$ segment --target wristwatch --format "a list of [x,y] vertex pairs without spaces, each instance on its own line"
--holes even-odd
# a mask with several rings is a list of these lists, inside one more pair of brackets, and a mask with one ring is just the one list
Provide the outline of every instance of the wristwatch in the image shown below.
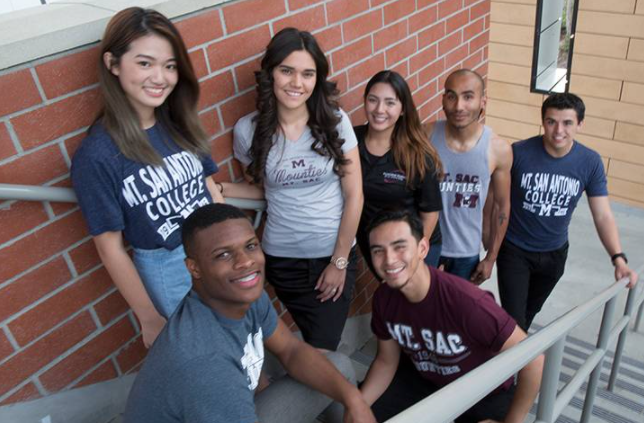
[[611,256],[611,261],[614,267],[615,265],[615,260],[620,257],[623,258],[624,261],[627,265],[628,261],[628,260],[625,254],[626,253],[621,252],[619,253],[617,253]]
[[349,263],[348,259],[344,257],[331,257],[330,263],[334,264],[337,269],[340,270],[344,270],[348,267]]

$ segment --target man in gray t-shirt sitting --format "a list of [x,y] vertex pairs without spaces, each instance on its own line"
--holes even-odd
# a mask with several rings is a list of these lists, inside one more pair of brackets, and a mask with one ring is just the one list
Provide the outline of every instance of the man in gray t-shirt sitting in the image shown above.
[[[373,415],[356,388],[317,350],[294,337],[277,315],[263,287],[264,281],[264,256],[252,225],[242,210],[226,204],[211,204],[194,211],[183,224],[182,239],[187,256],[186,264],[192,276],[193,288],[172,316],[152,347],[129,395],[124,418],[125,423],[146,422],[235,423],[312,421],[334,399],[342,403],[353,422],[375,422]],[[264,347],[274,354],[292,377],[308,386],[303,386],[286,375],[255,395],[264,359]],[[334,361],[344,357],[339,354],[333,352],[329,358]]]

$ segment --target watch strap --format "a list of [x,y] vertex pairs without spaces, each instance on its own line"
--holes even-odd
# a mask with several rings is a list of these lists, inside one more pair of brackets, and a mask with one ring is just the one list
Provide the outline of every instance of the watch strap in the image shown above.
[[617,253],[611,256],[611,261],[613,265],[615,265],[615,261],[616,259],[621,257],[627,265],[628,261],[628,260],[625,254],[626,253],[621,252],[619,253]]

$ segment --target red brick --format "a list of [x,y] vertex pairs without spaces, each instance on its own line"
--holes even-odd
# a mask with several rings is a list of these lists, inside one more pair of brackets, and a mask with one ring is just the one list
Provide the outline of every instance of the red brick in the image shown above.
[[348,70],[349,87],[351,88],[368,81],[374,74],[386,68],[385,67],[384,54],[380,53],[377,55],[372,57]]
[[442,56],[449,52],[453,50],[461,44],[462,40],[462,36],[461,32],[457,32],[453,34],[442,40],[438,44],[438,48],[439,56]]
[[417,73],[406,78],[406,81],[412,93],[418,89],[418,78]]
[[[421,121],[424,121],[436,114],[440,111],[442,106],[441,101],[441,97],[442,96],[438,95],[421,107],[419,109],[419,116]],[[431,119],[434,120],[436,119]]]
[[446,29],[447,35],[457,30],[460,30],[468,24],[469,20],[469,14],[468,10],[464,10],[447,19],[446,24]]
[[392,68],[391,70],[392,70],[398,73],[405,78],[407,78],[410,72],[409,71],[408,60],[404,62],[400,63]]
[[355,315],[358,309],[364,305],[366,303],[367,299],[365,294],[364,291],[360,291],[362,292],[356,292],[352,301],[350,305],[349,314],[350,317]]
[[13,394],[0,403],[0,406],[2,406],[25,401],[36,399],[41,397],[40,393],[34,384],[30,382],[21,388]]
[[82,274],[98,265],[101,261],[94,243],[91,239],[69,251],[69,255],[78,274]]
[[240,180],[243,176],[243,170],[239,162],[235,160],[232,160],[228,163],[230,163],[230,168],[232,171],[235,182],[236,181]]
[[256,85],[255,71],[259,71],[261,67],[260,62],[260,58],[257,58],[238,66],[234,68],[235,80],[236,78],[238,92],[241,92]]
[[484,31],[484,19],[479,19],[474,22],[468,25],[463,28],[463,42],[468,41],[476,36],[480,34]]
[[390,0],[371,0],[371,7],[374,8],[378,6],[387,2],[392,1]]
[[207,54],[211,70],[213,72],[260,53],[264,51],[271,38],[268,25],[264,25],[258,28],[229,37],[212,44],[207,47]]
[[4,123],[0,122],[0,160],[10,157],[16,154],[17,152],[14,146],[7,128]]
[[113,286],[109,276],[104,268],[101,268],[78,281],[20,316],[8,324],[8,326],[19,345],[24,345],[41,335],[108,291]]
[[231,70],[226,72],[200,82],[200,97],[198,105],[198,110],[202,110],[222,101],[234,95],[235,89]]
[[439,20],[458,11],[462,9],[463,4],[462,0],[445,0],[438,5],[439,9]]
[[18,158],[3,165],[0,165],[0,181],[4,181],[15,184],[37,185],[41,185],[53,179],[70,172],[58,145],[53,145]]
[[223,8],[224,19],[228,34],[240,31],[270,20],[284,14],[286,11],[284,1],[266,0],[245,0],[247,1],[236,2]]
[[0,245],[47,221],[48,217],[41,202],[22,201],[18,201],[6,206],[0,207]]
[[65,358],[53,367],[41,375],[39,379],[44,387],[49,391],[54,392],[61,390],[97,364],[107,356],[114,352],[135,336],[135,332],[128,318],[126,317],[115,324],[91,340],[86,344]]
[[238,119],[255,110],[256,91],[251,91],[225,103],[221,107],[221,111],[225,129],[231,127],[236,123]]
[[351,90],[342,96],[339,101],[342,108],[344,110],[347,112],[351,112],[358,108],[363,108],[364,100],[364,91],[366,84],[355,87]]
[[204,44],[223,36],[223,29],[218,10],[208,11],[174,23],[181,35],[188,50],[198,45]]
[[71,279],[71,274],[63,258],[59,257],[48,263],[28,273],[2,289],[0,289],[0,321],[4,320],[66,283]]
[[50,61],[36,67],[36,71],[42,87],[45,93],[46,98],[51,99],[71,92],[93,84],[98,83],[98,70],[100,51],[97,47],[87,50],[65,56],[55,60]]
[[444,64],[444,59],[440,58],[419,72],[418,76],[419,78],[419,84],[422,86],[431,81],[437,78],[442,74],[445,69]]
[[23,148],[29,149],[60,137],[68,133],[79,129],[92,123],[100,108],[101,101],[98,89],[93,89],[57,102],[50,104],[14,118],[11,121]]
[[293,11],[301,8],[309,6],[313,4],[322,2],[325,0],[288,0],[289,8],[289,10]]
[[118,290],[115,290],[105,298],[97,303],[94,308],[101,324],[105,326],[106,325],[113,320],[128,311],[129,307],[127,303]]
[[205,112],[200,113],[199,116],[202,125],[209,139],[210,139],[216,134],[220,132],[222,128],[220,120],[218,114],[217,109],[212,109]]
[[273,29],[275,33],[286,27],[292,27],[305,29],[310,32],[312,32],[325,26],[326,22],[325,14],[323,5],[305,10],[301,12],[294,14],[288,16],[273,23]]
[[418,48],[420,49],[425,47],[436,42],[445,36],[445,22],[438,22],[438,23],[424,30],[418,34]]
[[371,40],[368,36],[351,44],[346,45],[332,54],[332,63],[334,72],[337,72],[363,59],[369,57],[372,53]]
[[0,331],[0,361],[2,360],[14,352],[14,349],[6,336],[3,331]]
[[203,49],[199,49],[189,53],[189,57],[195,74],[198,80],[204,77],[209,74],[206,61],[205,54]]
[[68,138],[64,140],[64,145],[68,155],[72,159],[76,151],[80,146],[82,141],[86,136],[87,134],[84,132],[77,135]]
[[110,380],[119,376],[111,360],[108,360],[82,379],[76,384],[71,387],[78,388]]
[[2,100],[0,103],[0,116],[7,115],[41,103],[42,100],[29,69],[19,71],[0,76],[0,93],[2,93]]
[[438,18],[438,8],[436,6],[420,11],[409,17],[409,32],[414,33],[426,28],[430,25],[436,22]]
[[[61,216],[77,208],[78,206],[76,202],[49,202],[50,205],[55,216]],[[66,178],[52,185],[53,187],[70,188],[72,187],[71,178]]]
[[490,14],[491,1],[482,1],[477,4],[473,5],[470,9],[470,21],[473,21],[479,18]]
[[329,24],[332,24],[358,14],[369,9],[369,0],[332,0],[326,4],[327,10],[327,16]]
[[122,373],[127,373],[137,365],[143,361],[148,351],[143,344],[141,336],[138,336],[135,341],[130,343],[118,353],[116,359]]
[[44,366],[78,343],[96,329],[95,325],[89,313],[85,312],[76,317],[37,342],[22,351],[4,363],[0,367],[0,395],[4,394],[21,383]]
[[485,31],[480,35],[470,41],[469,45],[469,49],[470,53],[474,53],[476,51],[484,48],[488,45],[489,41],[489,31]]
[[363,125],[361,124],[366,124],[367,120],[366,115],[364,108],[359,108],[352,112],[349,116],[351,121],[354,126]]
[[339,92],[342,93],[346,92],[348,88],[348,77],[347,72],[342,72],[342,73],[334,75],[330,80],[336,83],[336,87]]
[[414,102],[417,107],[423,105],[437,94],[438,81],[433,81],[413,93]]
[[393,22],[403,18],[406,16],[412,15],[416,7],[415,0],[398,0],[394,2],[385,6],[384,8],[384,12],[385,26]]
[[418,0],[418,9],[422,9],[431,5],[438,3],[444,0]]
[[409,61],[410,73],[413,74],[427,65],[433,62],[437,57],[437,45],[431,45],[410,57]]
[[231,157],[233,153],[233,131],[229,131],[218,137],[213,141],[211,149],[211,153],[216,163],[219,163]]
[[445,59],[446,61],[446,67],[449,68],[453,66],[462,62],[468,55],[469,50],[468,45],[463,45],[447,55]]
[[407,37],[407,22],[402,21],[388,27],[374,34],[374,50],[379,51],[389,46],[394,44]]
[[318,43],[323,51],[328,52],[336,48],[342,44],[342,36],[341,25],[337,25],[318,32],[314,35]]
[[357,39],[365,35],[375,31],[382,27],[382,10],[374,10],[345,22],[342,24],[344,37],[345,42],[349,42]]
[[480,65],[483,61],[484,59],[482,50],[478,50],[477,52],[471,55],[463,61],[463,68],[470,69],[474,69]]
[[386,50],[386,64],[387,68],[391,67],[395,64],[404,60],[406,60],[417,50],[416,46],[417,44],[416,37],[411,37],[406,40],[399,43]]

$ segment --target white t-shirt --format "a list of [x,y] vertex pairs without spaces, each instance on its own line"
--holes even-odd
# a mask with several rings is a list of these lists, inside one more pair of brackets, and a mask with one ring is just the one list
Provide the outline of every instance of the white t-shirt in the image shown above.
[[[298,258],[313,258],[329,256],[333,254],[344,205],[340,179],[333,171],[333,159],[320,155],[311,149],[314,139],[308,126],[297,141],[286,140],[282,134],[273,136],[275,142],[268,155],[264,185],[268,216],[262,242],[263,250],[268,254],[279,257]],[[254,112],[239,119],[234,128],[234,155],[245,167],[251,163],[249,152],[255,128],[254,118],[258,112]],[[344,154],[357,147],[357,141],[350,120],[344,111],[339,110],[341,120],[337,127],[339,138],[344,139],[342,150]]]

